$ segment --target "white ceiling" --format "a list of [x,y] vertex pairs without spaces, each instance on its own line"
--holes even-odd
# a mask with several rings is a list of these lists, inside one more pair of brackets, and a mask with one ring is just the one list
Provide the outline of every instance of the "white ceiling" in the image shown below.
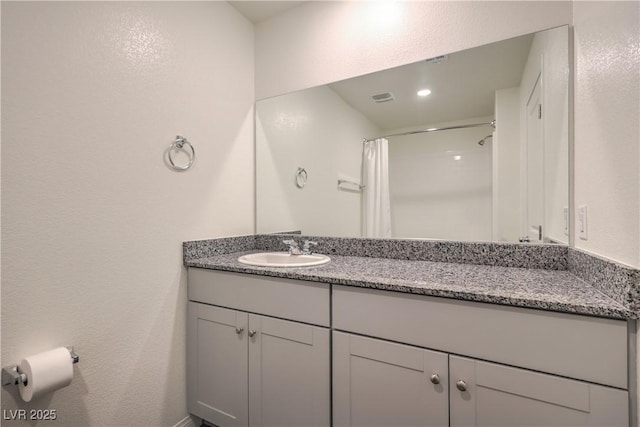
[[255,24],[280,14],[287,10],[296,7],[305,1],[229,1],[230,4],[244,16],[249,20]]
[[[383,131],[470,118],[494,115],[495,90],[519,86],[533,36],[527,35],[447,55],[445,60],[437,63],[419,62],[330,84],[329,86],[350,105],[380,127]],[[392,92],[396,100],[383,103],[375,103],[370,96],[384,92]],[[417,97],[416,91],[425,87],[432,91],[431,95],[424,98]]]

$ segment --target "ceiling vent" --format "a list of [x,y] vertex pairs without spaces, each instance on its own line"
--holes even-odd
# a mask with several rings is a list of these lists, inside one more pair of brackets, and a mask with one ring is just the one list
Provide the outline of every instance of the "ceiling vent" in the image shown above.
[[386,93],[375,94],[377,95],[372,95],[371,97],[376,103],[380,103],[392,101],[395,99],[393,94],[389,92],[384,92]]
[[441,55],[439,56],[438,56],[426,59],[425,62],[429,64],[435,64],[447,61],[448,59],[448,55]]

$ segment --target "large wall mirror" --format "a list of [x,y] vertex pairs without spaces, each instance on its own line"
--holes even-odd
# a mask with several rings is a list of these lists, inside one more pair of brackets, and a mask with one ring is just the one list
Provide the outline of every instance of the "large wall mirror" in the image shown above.
[[350,79],[258,101],[256,105],[256,184],[257,198],[256,231],[260,233],[299,231],[307,235],[354,237],[415,238],[569,244],[569,28],[563,26]]

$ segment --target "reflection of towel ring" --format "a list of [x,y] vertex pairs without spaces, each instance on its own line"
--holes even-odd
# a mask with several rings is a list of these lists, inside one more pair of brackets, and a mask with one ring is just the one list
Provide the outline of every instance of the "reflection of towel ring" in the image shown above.
[[[189,169],[193,163],[195,159],[195,151],[191,143],[185,138],[179,135],[178,135],[174,141],[170,145],[168,153],[168,157],[171,167],[177,170],[183,171]],[[186,144],[190,149],[191,153],[188,164],[181,166],[175,164],[172,157],[172,152],[180,150],[187,151],[183,148]]]
[[296,172],[295,181],[297,187],[300,188],[304,188],[305,185],[307,181],[308,176],[307,171],[303,168],[299,167]]

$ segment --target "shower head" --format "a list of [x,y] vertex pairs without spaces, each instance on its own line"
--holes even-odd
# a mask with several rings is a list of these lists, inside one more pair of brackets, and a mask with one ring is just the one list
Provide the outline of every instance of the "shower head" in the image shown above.
[[485,143],[488,138],[492,138],[493,135],[491,134],[484,137],[484,138],[479,141],[478,140],[478,144],[481,146],[484,146]]

